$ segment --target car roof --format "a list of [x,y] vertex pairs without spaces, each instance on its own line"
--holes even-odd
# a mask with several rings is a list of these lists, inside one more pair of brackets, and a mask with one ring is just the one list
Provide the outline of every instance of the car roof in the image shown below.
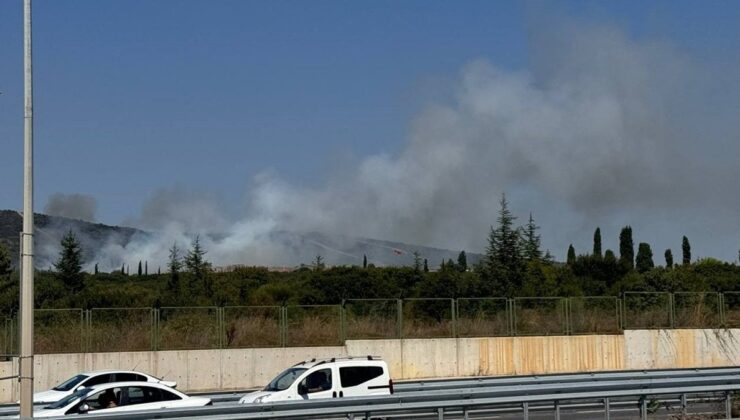
[[88,387],[92,389],[91,393],[101,390],[109,388],[113,388],[131,386],[142,386],[153,387],[163,389],[170,391],[174,391],[179,394],[185,395],[178,391],[165,385],[158,383],[152,382],[148,382],[144,383],[140,381],[129,381],[125,382],[112,382],[95,385]]
[[357,356],[341,357],[326,359],[312,359],[307,361],[303,361],[293,366],[296,367],[302,367],[311,368],[318,365],[334,363],[349,364],[354,365],[358,364],[381,365],[386,365],[385,361],[380,356]]
[[89,376],[99,375],[101,374],[122,373],[133,373],[142,375],[151,376],[140,372],[127,370],[99,370],[97,371],[80,372],[79,374]]

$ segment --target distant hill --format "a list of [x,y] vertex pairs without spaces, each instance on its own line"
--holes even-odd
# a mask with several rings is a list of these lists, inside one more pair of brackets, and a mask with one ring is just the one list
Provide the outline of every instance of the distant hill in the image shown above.
[[[38,259],[35,264],[38,268],[48,268],[57,257],[58,247],[62,237],[68,230],[72,229],[81,241],[83,250],[86,255],[93,255],[106,241],[112,241],[123,246],[129,242],[134,235],[147,233],[133,228],[114,226],[36,213],[34,217],[35,233],[35,254]],[[0,210],[0,241],[10,248],[13,264],[17,265],[19,257],[19,236],[22,229],[22,213],[10,210]]]
[[[320,254],[327,265],[362,265],[363,255],[367,256],[368,263],[378,266],[411,266],[414,261],[414,252],[418,252],[422,259],[427,259],[431,269],[438,267],[441,262],[450,259],[457,260],[459,250],[449,250],[382,240],[350,237],[317,233],[296,233],[284,231],[271,232],[266,239],[272,247],[276,246],[285,257],[285,266],[292,267],[313,262]],[[35,214],[35,265],[40,268],[49,268],[58,256],[59,244],[63,235],[71,229],[81,241],[84,254],[94,261],[96,253],[106,244],[113,243],[124,247],[134,239],[140,241],[156,234],[128,227],[113,226],[42,214]],[[10,210],[0,210],[0,241],[9,247],[14,265],[18,263],[19,249],[19,235],[22,229],[22,215],[18,212]],[[468,263],[472,265],[481,259],[479,254],[467,253]],[[232,264],[265,265],[259,261],[233,261]]]

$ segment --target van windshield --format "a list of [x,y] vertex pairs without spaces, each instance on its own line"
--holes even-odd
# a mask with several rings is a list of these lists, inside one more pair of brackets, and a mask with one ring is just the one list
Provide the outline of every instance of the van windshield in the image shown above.
[[294,367],[288,369],[284,371],[272,380],[264,389],[264,391],[281,391],[286,389],[292,385],[301,374],[307,370],[307,368],[299,367]]

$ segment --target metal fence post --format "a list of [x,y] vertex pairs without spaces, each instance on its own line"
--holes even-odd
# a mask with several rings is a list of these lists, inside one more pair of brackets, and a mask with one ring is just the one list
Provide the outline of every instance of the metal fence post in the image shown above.
[[724,293],[719,293],[718,299],[720,323],[721,328],[727,328],[727,324],[725,310],[725,304]]
[[671,293],[670,292],[668,301],[669,303],[669,313],[670,317],[669,324],[671,329],[675,329],[675,297],[673,293]]
[[346,343],[346,321],[345,300],[342,298],[342,302],[339,308],[339,333],[340,343],[345,346]]
[[512,337],[517,335],[516,320],[516,303],[515,299],[509,299],[510,307],[510,313],[511,325],[510,329]]
[[287,307],[282,305],[281,309],[281,313],[282,325],[281,329],[282,339],[282,347],[287,347],[288,343],[288,321],[287,316],[288,318]]
[[457,326],[456,301],[455,299],[451,299],[451,311],[452,325],[451,323],[452,329],[452,336],[453,338],[457,338]]
[[728,419],[732,419],[732,393],[728,391],[725,395],[725,404],[726,418]]
[[397,329],[398,329],[397,333],[398,339],[403,339],[403,300],[401,299],[397,299]]

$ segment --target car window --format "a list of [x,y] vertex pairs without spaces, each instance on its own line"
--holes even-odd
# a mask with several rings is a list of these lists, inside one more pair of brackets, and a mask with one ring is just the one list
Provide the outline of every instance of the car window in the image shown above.
[[67,380],[51,389],[58,391],[68,391],[72,389],[84,380],[88,378],[88,376],[79,374]]
[[118,382],[141,381],[147,381],[147,378],[142,375],[137,374],[133,373],[116,373],[114,382]]
[[132,386],[127,388],[127,398],[124,403],[124,405],[131,405],[180,399],[180,397],[169,392],[154,387],[140,386]]
[[284,371],[272,380],[264,389],[264,391],[281,391],[286,389],[292,385],[307,369],[302,367],[298,368],[290,368]]
[[383,375],[383,368],[379,366],[352,366],[350,367],[340,367],[340,382],[343,387],[351,387],[356,386]]
[[102,375],[93,376],[89,379],[84,382],[85,387],[90,387],[92,386],[111,382],[110,379],[111,374],[100,374]]
[[115,388],[110,388],[94,393],[83,400],[82,403],[88,405],[90,411],[111,408],[113,408],[121,405],[121,390],[120,386]]
[[85,397],[90,391],[91,393],[91,388],[82,388],[60,400],[56,402],[44,407],[46,409],[58,409],[66,406],[71,403],[75,400]]
[[308,393],[311,393],[329,390],[332,388],[332,373],[330,368],[329,368],[316,371],[310,374],[298,384],[305,388]]

